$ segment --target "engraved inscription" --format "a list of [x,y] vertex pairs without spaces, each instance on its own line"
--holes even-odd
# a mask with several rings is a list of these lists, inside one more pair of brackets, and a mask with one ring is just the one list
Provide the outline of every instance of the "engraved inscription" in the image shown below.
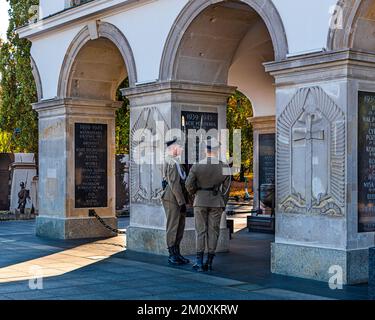
[[75,208],[99,208],[108,206],[107,183],[108,178],[107,161],[108,152],[107,147],[107,124],[96,124],[76,123],[75,126]]
[[358,115],[358,216],[358,228],[359,232],[371,232],[375,231],[375,93],[365,92],[359,92]]
[[[208,134],[211,129],[218,129],[218,113],[211,113],[188,111],[181,111],[181,118],[182,130],[184,133],[186,138],[185,145],[185,163],[190,164],[194,162],[199,162],[199,160],[205,157],[205,154],[200,154],[200,144],[204,141],[200,141],[200,138],[196,136],[190,137],[189,134],[189,130],[198,130],[204,129]],[[196,143],[195,158],[193,153],[189,149],[189,141],[195,141],[193,140],[188,140],[196,138]],[[189,167],[188,172],[190,169],[190,165]]]

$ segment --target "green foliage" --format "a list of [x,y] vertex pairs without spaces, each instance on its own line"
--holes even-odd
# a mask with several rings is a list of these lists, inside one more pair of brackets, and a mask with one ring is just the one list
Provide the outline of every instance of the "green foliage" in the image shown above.
[[17,127],[21,130],[21,134],[16,136],[10,143],[10,151],[15,152],[36,152],[38,145],[38,138],[37,115],[30,104],[37,101],[36,87],[30,64],[30,51],[31,43],[25,39],[20,39],[16,31],[17,28],[27,24],[33,14],[29,10],[32,5],[38,5],[39,0],[6,0],[10,3],[9,17],[10,15],[9,26],[7,33],[7,41],[0,44],[0,62],[1,84],[2,91],[0,95],[1,99],[0,110],[0,132],[13,133]]
[[11,136],[12,136],[10,133],[6,132],[2,131],[4,132],[0,132],[0,153],[6,153],[10,152],[10,148]]
[[[122,96],[120,89],[117,92],[116,100],[124,102],[121,108],[117,110],[116,115],[116,154],[129,154],[129,149],[130,127],[130,113],[129,102],[127,98]],[[120,85],[118,89],[129,87],[129,82],[127,77]]]
[[253,117],[253,111],[251,103],[249,99],[239,91],[237,91],[228,99],[227,112],[227,126],[230,132],[230,153],[232,156],[233,148],[233,139],[232,135],[234,129],[241,129],[241,143],[242,141],[241,148],[242,166],[241,171],[243,176],[253,172],[253,130],[252,126],[249,122],[249,118]]
[[[251,174],[253,171],[253,130],[251,125],[247,119],[253,117],[253,112],[251,103],[248,98],[238,91],[228,99],[227,114],[227,125],[230,132],[230,153],[232,156],[232,135],[234,129],[241,129],[242,147],[242,174],[247,175]],[[123,106],[116,112],[116,154],[125,154],[129,153],[130,123],[130,111],[128,98],[122,96],[120,90],[118,90],[116,98],[119,101],[123,101]],[[125,79],[118,88],[124,88],[129,86],[128,79]]]

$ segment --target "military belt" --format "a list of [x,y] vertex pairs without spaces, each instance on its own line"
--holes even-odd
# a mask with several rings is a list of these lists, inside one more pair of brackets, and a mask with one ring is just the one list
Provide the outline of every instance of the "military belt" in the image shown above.
[[216,191],[216,189],[214,188],[198,188],[198,191]]

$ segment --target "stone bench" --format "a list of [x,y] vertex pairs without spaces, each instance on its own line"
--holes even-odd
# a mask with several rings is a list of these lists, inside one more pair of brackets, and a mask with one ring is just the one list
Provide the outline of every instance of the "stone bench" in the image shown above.
[[247,223],[248,231],[250,232],[254,232],[265,233],[274,234],[275,232],[275,217],[273,216],[248,216],[247,219]]

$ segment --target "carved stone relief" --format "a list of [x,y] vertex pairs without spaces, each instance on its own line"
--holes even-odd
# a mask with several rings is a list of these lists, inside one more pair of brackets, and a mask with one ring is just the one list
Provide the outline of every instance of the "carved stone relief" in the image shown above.
[[342,216],[345,199],[345,115],[330,97],[319,87],[299,89],[298,91],[278,119],[277,148],[277,178],[279,211],[287,213],[298,213],[319,215]]
[[[164,132],[159,132],[159,136],[163,136],[165,131],[169,130],[169,126],[158,109],[155,106],[150,108],[144,108],[136,120],[131,130],[131,190],[131,203],[154,204],[159,206],[162,190],[162,165],[157,161],[158,153],[163,148],[159,148],[159,144],[165,143],[156,139],[147,139],[149,135],[156,138],[157,131],[163,129],[156,124],[164,123]],[[144,157],[145,163],[135,160]],[[138,138],[143,137],[140,139],[135,139],[135,134]]]

